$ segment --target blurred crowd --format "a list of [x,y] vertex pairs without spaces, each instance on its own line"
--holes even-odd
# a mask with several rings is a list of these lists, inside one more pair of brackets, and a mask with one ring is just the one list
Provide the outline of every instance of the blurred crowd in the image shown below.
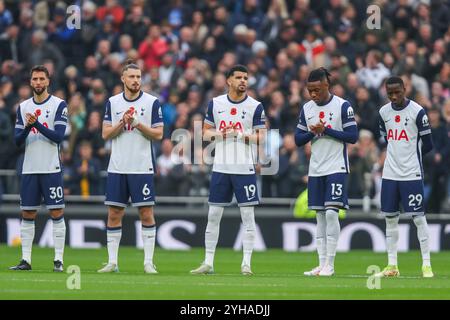
[[[16,169],[20,167],[23,147],[17,148],[13,141],[15,115],[18,104],[32,95],[29,85],[29,69],[36,64],[44,64],[51,72],[50,92],[69,103],[69,123],[61,150],[65,179],[66,194],[94,195],[104,193],[104,171],[109,160],[110,145],[102,139],[101,132],[105,101],[110,96],[123,91],[120,79],[122,63],[127,59],[134,59],[143,68],[142,89],[160,98],[166,130],[163,141],[156,144],[155,157],[158,169],[156,187],[157,195],[207,195],[211,167],[204,164],[176,164],[171,157],[174,143],[170,138],[175,129],[193,129],[194,121],[202,121],[208,100],[227,91],[224,72],[237,63],[246,65],[250,71],[249,94],[263,103],[270,129],[279,129],[270,133],[267,154],[280,154],[278,175],[260,176],[260,188],[263,197],[297,197],[306,187],[310,147],[296,148],[293,135],[301,106],[309,99],[305,83],[310,70],[324,65],[332,74],[331,92],[348,100],[354,108],[360,131],[359,143],[349,146],[350,167],[349,198],[369,197],[378,199],[385,146],[378,132],[377,115],[379,107],[388,102],[383,84],[388,75],[400,75],[406,84],[408,96],[426,108],[432,128],[435,149],[424,158],[426,200],[429,212],[449,211],[450,125],[450,0],[400,0],[396,1],[336,0],[116,0],[94,1],[0,1],[0,169]],[[378,5],[381,13],[379,29],[368,29],[366,8],[372,4]],[[66,8],[72,4],[78,5],[80,9],[80,29],[70,29],[66,22],[71,17]],[[6,193],[15,193],[7,183],[0,184]]]

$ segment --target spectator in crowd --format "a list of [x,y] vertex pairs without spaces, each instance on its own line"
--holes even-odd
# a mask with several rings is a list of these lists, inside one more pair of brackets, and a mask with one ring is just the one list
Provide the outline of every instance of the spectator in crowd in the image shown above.
[[382,62],[382,57],[381,52],[374,50],[367,52],[365,60],[365,64],[363,65],[360,59],[357,59],[358,70],[356,72],[359,82],[363,84],[366,88],[371,89],[377,90],[381,85],[386,78],[390,76],[390,71],[386,68]]
[[159,67],[161,64],[161,58],[169,49],[168,43],[165,39],[161,37],[161,28],[157,25],[151,25],[148,30],[148,34],[146,38],[141,42],[140,42],[138,51],[141,59],[143,59],[146,71],[150,70],[153,67]]
[[101,187],[100,172],[101,165],[99,160],[93,156],[93,148],[91,142],[85,140],[80,142],[78,149],[78,155],[74,163],[73,169],[74,174],[71,180],[71,184],[73,188],[72,193],[80,195],[87,198],[91,195],[101,195],[103,190]]
[[[0,168],[7,169],[13,168],[14,164],[15,163],[11,163],[11,152],[14,151],[13,144],[14,146],[13,139],[13,131],[12,124],[10,119],[10,115],[8,113],[6,109],[5,101],[0,95],[0,142],[1,140],[0,147]],[[2,180],[0,176],[0,184],[2,184]]]
[[98,21],[102,22],[107,19],[111,17],[113,24],[115,31],[119,31],[124,20],[125,16],[125,9],[119,4],[117,0],[106,0],[105,5],[98,8],[96,12],[96,16]]
[[425,155],[424,160],[425,184],[424,189],[425,203],[427,207],[427,212],[436,213],[440,213],[443,202],[446,197],[447,177],[449,169],[448,162],[448,158],[450,154],[450,142],[447,130],[444,124],[441,120],[440,110],[436,107],[433,107],[428,110],[428,117],[431,128],[434,148],[429,154]]
[[10,11],[5,7],[5,3],[4,0],[0,0],[0,35],[4,33],[2,32],[5,32],[6,28],[13,23],[13,17]]
[[18,64],[23,58],[23,54],[20,47],[19,42],[19,34],[20,30],[18,26],[14,24],[10,24],[6,29],[5,33],[0,33],[0,61],[11,60]]
[[123,26],[122,30],[124,34],[127,34],[132,37],[132,42],[135,47],[141,40],[145,38],[149,26],[151,22],[149,17],[144,16],[144,8],[138,5],[131,6],[130,13],[126,17]]
[[[55,66],[55,70],[56,76],[61,75],[66,63],[65,59],[60,49],[52,43],[47,41],[47,35],[45,31],[38,29],[32,33],[31,42],[31,47],[27,51],[28,53],[26,63],[26,68],[30,68],[35,65],[43,64],[46,60],[50,60]],[[53,76],[51,75],[53,80]]]
[[102,138],[101,132],[102,128],[102,114],[98,111],[92,111],[89,115],[87,120],[86,125],[79,133],[76,139],[76,149],[80,142],[85,140],[90,142],[93,149],[93,153],[94,157],[100,160],[102,169],[106,169],[110,154],[110,150],[107,146]]
[[301,182],[301,177],[299,152],[299,148],[296,146],[293,132],[289,132],[284,135],[283,144],[280,150],[279,171],[276,178],[277,180],[277,196],[283,198],[293,198],[297,197],[301,190],[302,185]]
[[172,141],[168,139],[164,139],[161,144],[161,155],[157,158],[156,165],[157,163],[156,181],[158,184],[156,191],[158,195],[166,196],[181,195],[188,195],[186,185],[188,177],[186,175],[186,164],[190,163],[190,159],[185,159],[183,155],[183,150],[179,145],[175,151]]

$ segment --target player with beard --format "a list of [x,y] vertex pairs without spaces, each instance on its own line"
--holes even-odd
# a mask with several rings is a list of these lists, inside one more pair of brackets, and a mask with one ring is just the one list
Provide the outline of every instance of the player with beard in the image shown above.
[[25,143],[25,151],[22,169],[20,193],[20,207],[22,211],[21,231],[22,251],[22,258],[19,264],[10,268],[12,270],[31,270],[31,259],[32,245],[35,233],[35,219],[43,197],[53,222],[53,236],[55,252],[53,271],[58,272],[63,272],[63,258],[66,230],[63,213],[64,203],[62,168],[59,156],[59,145],[64,138],[67,122],[67,105],[65,101],[52,95],[47,92],[50,81],[49,72],[45,66],[39,65],[32,68],[30,73],[31,77],[30,82],[33,92],[33,96],[18,105],[15,129],[15,142],[19,146]]
[[108,169],[105,203],[108,207],[107,238],[107,245],[109,260],[107,264],[97,272],[103,273],[110,272],[118,272],[118,250],[122,232],[122,219],[130,197],[132,207],[138,207],[139,214],[142,224],[142,235],[144,250],[144,272],[150,274],[157,273],[153,260],[156,230],[153,209],[155,202],[155,192],[153,182],[153,176],[155,168],[152,147],[152,140],[161,140],[163,135],[163,124],[162,113],[159,100],[155,97],[141,91],[141,69],[130,60],[123,68],[121,80],[124,85],[124,91],[107,99],[102,135],[105,140],[112,140],[112,149]]

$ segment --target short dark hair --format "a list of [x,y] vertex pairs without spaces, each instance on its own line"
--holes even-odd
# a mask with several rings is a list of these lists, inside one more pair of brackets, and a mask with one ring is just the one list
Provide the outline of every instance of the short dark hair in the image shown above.
[[140,70],[139,66],[131,59],[128,59],[125,63],[123,68],[122,69],[122,74],[129,69],[133,69]]
[[323,67],[320,67],[320,68],[313,70],[310,73],[307,81],[310,82],[321,81],[325,79],[328,83],[329,85],[330,81],[330,77],[331,75],[327,69]]
[[50,79],[50,75],[48,69],[43,65],[37,65],[33,67],[32,68],[30,72],[30,77],[32,77],[32,74],[35,72],[44,72],[47,78]]
[[387,85],[395,84],[399,84],[403,87],[405,87],[404,83],[401,77],[397,76],[393,76],[391,77],[390,77],[386,80],[385,85],[387,88]]
[[234,72],[238,71],[239,72],[243,72],[248,73],[248,68],[243,65],[235,65],[226,73],[226,77],[227,79],[232,76],[233,76]]

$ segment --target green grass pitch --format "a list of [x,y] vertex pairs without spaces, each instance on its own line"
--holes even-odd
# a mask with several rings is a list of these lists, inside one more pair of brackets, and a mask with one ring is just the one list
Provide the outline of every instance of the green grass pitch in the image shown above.
[[8,267],[17,263],[20,257],[20,248],[0,247],[0,299],[125,299],[178,300],[205,299],[214,300],[243,299],[247,300],[282,299],[294,300],[301,299],[450,299],[450,252],[432,253],[432,261],[435,278],[425,279],[421,277],[421,263],[420,252],[416,251],[399,254],[399,267],[402,277],[391,279],[381,279],[381,289],[368,289],[368,266],[373,265],[384,267],[387,259],[386,254],[380,254],[367,251],[353,251],[349,253],[338,253],[336,260],[336,275],[330,278],[308,277],[303,276],[303,272],[315,266],[317,259],[315,253],[291,253],[275,250],[254,253],[252,261],[254,276],[242,276],[240,272],[241,252],[221,248],[216,251],[215,275],[190,275],[189,270],[198,266],[203,257],[203,249],[199,248],[188,251],[171,251],[155,248],[155,263],[160,274],[154,275],[143,274],[143,251],[135,248],[121,247],[119,254],[120,273],[112,274],[99,274],[95,272],[107,259],[107,249],[65,249],[65,269],[71,265],[78,265],[81,270],[81,290],[69,290],[66,284],[71,273],[52,273],[53,249],[33,247],[33,271],[9,271]]

